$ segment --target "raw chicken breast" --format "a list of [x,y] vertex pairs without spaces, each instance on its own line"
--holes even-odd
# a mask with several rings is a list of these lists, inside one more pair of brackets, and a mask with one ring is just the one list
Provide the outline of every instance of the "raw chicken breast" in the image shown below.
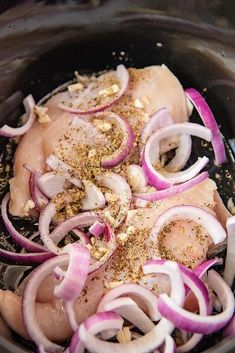
[[[216,185],[212,180],[208,179],[195,187],[176,196],[160,201],[155,202],[148,208],[134,210],[130,210],[126,221],[119,231],[119,235],[125,233],[129,233],[128,241],[124,244],[117,239],[119,243],[119,247],[107,264],[88,276],[85,288],[80,298],[76,301],[75,306],[78,323],[81,323],[87,317],[96,312],[98,304],[102,297],[109,289],[113,285],[124,282],[135,282],[147,287],[158,295],[161,293],[169,293],[170,289],[170,284],[167,276],[163,275],[151,275],[143,276],[141,266],[149,256],[145,242],[149,235],[150,231],[158,216],[167,209],[178,204],[184,204],[202,207],[219,217],[221,216],[218,212],[215,199]],[[48,276],[42,283],[37,294],[37,319],[48,338],[52,338],[56,341],[71,337],[71,333],[65,312],[55,299],[53,292],[56,281],[52,276]],[[210,242],[205,230],[201,230],[202,234],[205,238],[204,242],[198,241],[198,233],[191,230],[192,225],[187,222],[182,221],[165,238],[165,246],[172,250],[172,244],[177,245],[174,255],[179,257],[178,261],[183,263],[189,261],[189,266],[194,267],[205,259],[206,253],[211,242]],[[20,297],[9,291],[0,291],[0,312],[9,326],[20,334],[27,338],[22,320],[20,308],[21,304]],[[57,331],[51,330],[51,326],[59,317],[61,321]],[[184,246],[192,246],[191,251],[187,251],[182,257],[181,251]],[[192,310],[195,310],[195,300],[192,296]],[[187,308],[190,309],[190,302],[187,300]],[[21,288],[18,294],[22,291],[22,285]],[[15,303],[11,305],[5,303]],[[58,335],[62,332],[61,336]]]
[[[128,119],[135,132],[141,132],[143,127],[150,115],[162,107],[166,107],[172,115],[174,121],[179,122],[187,121],[188,117],[191,112],[188,107],[185,95],[182,87],[178,80],[166,66],[153,66],[142,69],[129,69],[130,79],[130,85],[128,90],[124,96],[109,109],[112,111],[121,114],[124,118]],[[29,173],[23,168],[23,164],[27,163],[37,170],[45,171],[45,160],[48,155],[53,152],[58,155],[60,148],[60,142],[63,136],[64,132],[68,130],[74,115],[58,108],[58,103],[65,102],[69,97],[67,92],[57,94],[48,100],[46,104],[51,121],[49,123],[43,124],[36,122],[32,129],[24,136],[20,142],[15,155],[14,173],[14,177],[10,182],[10,191],[11,195],[10,210],[11,214],[19,216],[24,216],[26,215],[23,209],[26,203],[30,198],[28,185]],[[79,144],[84,134],[84,129],[70,131],[74,138],[67,138],[68,153],[73,150],[75,142]],[[96,142],[93,139],[88,139],[88,143]]]

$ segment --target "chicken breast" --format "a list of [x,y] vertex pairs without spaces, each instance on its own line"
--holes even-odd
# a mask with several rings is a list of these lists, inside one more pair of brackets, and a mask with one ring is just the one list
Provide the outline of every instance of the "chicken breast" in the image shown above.
[[[170,282],[166,275],[142,275],[142,265],[149,257],[148,247],[145,242],[158,216],[170,207],[180,204],[184,204],[202,207],[219,218],[224,214],[223,206],[217,207],[216,184],[209,179],[202,183],[174,197],[152,203],[149,208],[130,210],[126,221],[118,231],[117,240],[119,245],[117,250],[107,264],[88,276],[87,282],[82,294],[75,304],[75,308],[78,324],[95,312],[102,297],[112,286],[127,282],[136,282],[152,290],[157,295],[170,292]],[[212,242],[205,229],[200,228],[200,240],[198,236],[198,230],[193,229],[196,225],[185,221],[181,221],[160,239],[165,247],[164,255],[159,248],[159,255],[163,258],[170,258],[175,257],[180,262],[192,268],[205,260],[207,251]],[[57,282],[54,277],[48,276],[42,283],[37,294],[36,315],[40,326],[47,337],[55,341],[60,341],[71,337],[71,330],[62,303],[54,298],[53,290]],[[21,296],[23,285],[16,295],[9,291],[0,291],[0,313],[9,326],[21,335],[27,337],[21,315]],[[191,296],[192,304],[187,300],[187,309],[195,310],[195,298]],[[121,234],[128,234],[127,241],[123,244]],[[186,247],[191,246],[190,252]],[[172,251],[168,257],[169,253],[166,249]]]
[[[57,94],[48,100],[45,107],[48,107],[48,114],[51,121],[42,125],[37,121],[27,134],[21,139],[15,155],[14,172],[14,176],[10,181],[10,190],[11,196],[10,209],[11,215],[21,216],[25,216],[24,207],[30,196],[28,184],[29,174],[23,167],[24,163],[28,163],[32,167],[40,171],[46,171],[45,160],[51,152],[61,156],[61,150],[66,148],[68,152],[67,155],[73,151],[75,145],[86,143],[96,145],[98,136],[101,135],[98,130],[88,128],[87,122],[83,121],[83,128],[80,123],[78,128],[72,128],[72,122],[75,115],[58,108],[58,104],[69,100],[69,93],[66,92]],[[151,115],[159,109],[165,107],[169,110],[175,122],[186,122],[191,112],[187,104],[186,98],[182,87],[178,80],[166,66],[161,66],[152,66],[142,69],[129,69],[130,79],[129,88],[125,95],[110,108],[111,111],[118,113],[129,121],[137,136],[141,132],[144,125]],[[89,138],[83,140],[87,132]],[[65,142],[65,134],[66,136],[66,145]],[[92,129],[93,133],[89,133]],[[94,140],[94,133],[96,137]]]

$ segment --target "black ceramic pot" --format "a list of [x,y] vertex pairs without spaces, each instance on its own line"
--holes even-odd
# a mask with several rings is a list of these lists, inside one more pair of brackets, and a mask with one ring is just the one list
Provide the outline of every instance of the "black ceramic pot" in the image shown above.
[[[78,70],[82,73],[93,72],[113,67],[120,63],[130,66],[141,67],[148,65],[165,63],[178,77],[185,87],[193,86],[200,90],[207,88],[206,95],[221,125],[222,132],[233,147],[234,143],[235,129],[235,27],[234,18],[235,8],[232,1],[178,0],[179,1],[164,0],[130,1],[126,0],[54,1],[7,1],[1,0],[0,8],[0,102],[19,89],[26,95],[31,92],[37,100],[57,86],[72,77],[74,71]],[[225,340],[214,338],[202,344],[199,352],[222,353],[235,352],[235,339]],[[21,344],[16,336],[10,340],[0,336],[0,353],[23,353],[33,351]],[[5,140],[0,145],[2,162],[7,158]]]

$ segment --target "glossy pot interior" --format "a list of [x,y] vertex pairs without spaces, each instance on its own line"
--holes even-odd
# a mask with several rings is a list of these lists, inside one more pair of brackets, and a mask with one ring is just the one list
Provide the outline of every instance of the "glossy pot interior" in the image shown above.
[[[231,20],[231,3],[224,1],[222,6],[219,2],[210,1],[210,5],[203,1],[167,1],[77,1],[19,2],[7,9],[7,4],[2,5],[0,20],[0,97],[2,101],[16,90],[21,90],[26,95],[31,92],[37,100],[62,83],[73,77],[73,72],[77,70],[82,73],[93,72],[113,67],[120,63],[130,66],[141,67],[148,65],[165,63],[178,76],[184,87],[193,86],[204,91],[221,125],[223,133],[232,145],[235,134],[235,121],[234,116],[235,104],[235,34]],[[215,346],[206,352],[222,353],[235,351],[235,339],[217,342]],[[16,353],[29,351],[25,348],[17,348],[14,343],[0,337],[0,351]],[[209,348],[205,343],[201,350]],[[6,148],[3,141],[1,147]]]

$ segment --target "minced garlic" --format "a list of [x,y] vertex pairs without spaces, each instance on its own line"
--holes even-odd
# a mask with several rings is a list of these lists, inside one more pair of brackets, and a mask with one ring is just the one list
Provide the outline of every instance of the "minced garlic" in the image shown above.
[[115,224],[115,219],[111,214],[109,211],[105,211],[104,214],[105,217],[110,224],[113,225]]
[[94,119],[94,121],[93,121],[96,126],[100,131],[105,132],[109,131],[112,128],[112,124],[108,123],[109,122],[105,122],[102,120],[98,119]]
[[107,289],[112,289],[118,286],[123,284],[124,282],[121,280],[119,281],[105,282],[104,284]]
[[119,195],[114,193],[110,193],[108,192],[106,193],[105,194],[105,198],[107,202],[115,202],[119,200]]
[[69,92],[69,93],[74,94],[72,93],[76,93],[78,92],[84,88],[84,85],[83,84],[79,82],[79,83],[74,84],[70,85],[67,87]]
[[96,156],[97,152],[96,149],[91,149],[88,153],[88,158],[92,158],[92,157]]
[[43,124],[45,123],[49,123],[51,121],[50,117],[47,112],[48,112],[48,107],[37,106],[37,104],[34,108],[36,114],[38,118],[39,123]]
[[31,208],[32,210],[35,206],[35,205],[34,201],[30,199],[29,201],[28,199],[23,208],[23,210],[24,214],[27,215],[28,215]]
[[136,108],[143,109],[144,107],[143,103],[138,99],[135,99],[134,101],[134,105]]
[[98,93],[99,96],[103,96],[106,97],[112,95],[116,93],[120,90],[119,86],[116,84],[111,85],[110,87],[100,90]]
[[127,343],[131,341],[131,332],[129,328],[130,327],[123,327],[123,329],[118,331],[116,335],[116,337],[119,343]]
[[127,240],[129,236],[127,233],[120,233],[117,235],[117,239],[123,243],[125,243]]

